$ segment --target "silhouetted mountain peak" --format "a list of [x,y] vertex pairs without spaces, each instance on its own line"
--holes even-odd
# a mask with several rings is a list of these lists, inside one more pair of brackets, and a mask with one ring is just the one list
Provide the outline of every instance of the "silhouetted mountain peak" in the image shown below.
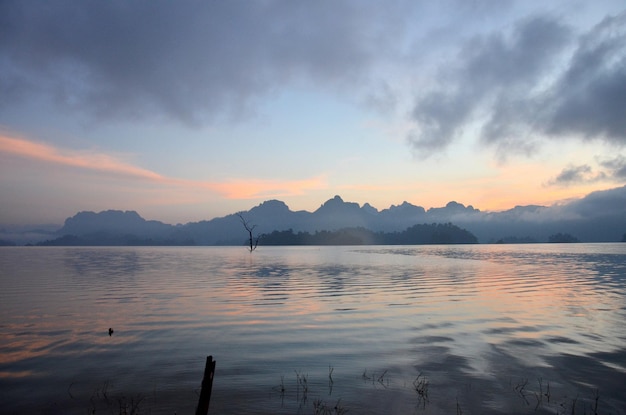
[[451,201],[445,206],[448,208],[454,210],[458,210],[459,212],[470,213],[477,213],[481,211],[479,209],[475,209],[472,205],[468,205],[466,206],[462,204],[455,201]]
[[383,210],[382,212],[398,214],[403,214],[407,213],[412,214],[421,214],[425,213],[425,209],[423,207],[414,205],[404,200],[403,203],[399,205],[392,205],[387,209]]
[[350,202],[344,202],[340,196],[337,196],[327,201],[319,208],[309,216],[310,219],[307,224],[307,228],[327,230],[336,230],[345,227],[370,227],[378,212],[371,206],[362,209],[358,203]]
[[466,206],[462,204],[455,201],[451,201],[446,204],[445,208],[449,211],[455,211],[462,212],[468,210],[473,210],[473,207],[471,206],[466,207]]
[[334,197],[326,201],[321,207],[325,207],[338,206],[344,204],[344,202],[342,198],[339,195],[335,195]]
[[372,214],[376,214],[379,212],[378,209],[377,209],[369,204],[370,203],[365,203],[361,208],[364,212]]
[[350,202],[344,202],[340,196],[337,195],[327,201],[319,208],[314,213],[331,213],[346,212],[352,210],[356,210],[360,209],[358,203]]
[[251,213],[259,214],[268,213],[274,214],[279,213],[285,213],[290,212],[289,208],[284,202],[277,200],[268,200],[255,207],[250,210]]
[[477,213],[481,212],[477,209],[474,209],[472,205],[466,206],[455,201],[449,201],[445,207],[439,208],[430,208],[428,211],[429,214],[441,214],[452,215],[456,214]]
[[[546,241],[551,234],[568,233],[576,236],[579,240],[593,242],[622,240],[626,227],[626,186],[592,193],[584,198],[549,207],[532,205],[520,206],[501,212],[486,212],[452,201],[443,207],[425,209],[407,202],[379,211],[367,202],[361,208],[358,203],[346,202],[338,195],[330,199],[314,212],[303,211],[293,212],[283,201],[269,200],[241,214],[259,233],[269,233],[273,231],[330,231],[348,228],[362,228],[377,232],[398,232],[415,225],[436,223],[462,226],[484,242],[501,240],[516,241]],[[68,219],[56,235],[73,235],[74,239],[92,235],[85,240],[97,242],[99,237],[104,241],[122,242],[165,243],[209,245],[219,244],[241,244],[247,236],[239,218],[234,214],[219,218],[174,227],[157,221],[146,221],[135,211],[108,210],[98,213],[83,211]],[[135,239],[128,239],[128,235],[137,235]],[[65,244],[72,244],[73,239],[69,238]],[[0,239],[11,240],[3,235]]]
[[82,211],[71,217],[66,219],[65,226],[73,226],[78,224],[93,223],[93,221],[97,221],[102,224],[109,223],[113,224],[126,223],[132,223],[143,222],[145,221],[136,211],[107,210],[97,213],[90,211]]
[[66,220],[64,226],[56,233],[61,234],[83,235],[96,232],[123,232],[127,233],[140,232],[160,231],[169,226],[157,221],[147,221],[134,211],[108,210],[97,213],[90,211],[82,211],[71,217]]

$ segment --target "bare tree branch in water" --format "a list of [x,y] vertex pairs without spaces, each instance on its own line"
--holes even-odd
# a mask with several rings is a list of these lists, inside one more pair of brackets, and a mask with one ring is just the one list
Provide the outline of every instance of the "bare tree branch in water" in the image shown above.
[[244,227],[248,233],[249,235],[249,248],[250,252],[254,251],[257,247],[260,236],[253,237],[253,231],[256,227],[256,225],[250,225],[248,221],[244,218],[242,212],[235,213],[239,218]]

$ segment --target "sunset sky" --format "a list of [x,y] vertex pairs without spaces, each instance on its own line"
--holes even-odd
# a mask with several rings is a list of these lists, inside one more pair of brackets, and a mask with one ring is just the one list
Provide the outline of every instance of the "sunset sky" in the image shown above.
[[270,199],[281,199],[293,210],[314,210],[333,196],[382,209],[406,201],[429,209],[453,200],[488,212],[531,204],[549,205],[626,184],[626,6],[623,0],[565,1],[494,0],[374,1],[53,1],[8,0],[0,2],[0,224],[60,223],[80,210],[136,210],[142,217],[175,224],[208,219],[248,209]]

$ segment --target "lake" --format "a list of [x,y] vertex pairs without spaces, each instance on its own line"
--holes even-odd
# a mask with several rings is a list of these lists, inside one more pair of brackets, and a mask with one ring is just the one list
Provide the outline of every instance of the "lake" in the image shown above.
[[147,414],[186,414],[195,412],[206,358],[209,354],[218,362],[208,414],[626,414],[626,244],[559,244],[422,246],[262,247],[251,253],[242,247],[89,247],[73,248],[8,247],[0,249],[0,414],[118,414],[124,411]]

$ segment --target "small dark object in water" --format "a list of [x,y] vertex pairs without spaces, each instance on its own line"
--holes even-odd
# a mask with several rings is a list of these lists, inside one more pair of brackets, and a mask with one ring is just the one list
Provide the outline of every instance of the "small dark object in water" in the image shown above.
[[114,332],[115,331],[111,328],[109,328],[108,331],[109,336],[113,336],[112,335]]

